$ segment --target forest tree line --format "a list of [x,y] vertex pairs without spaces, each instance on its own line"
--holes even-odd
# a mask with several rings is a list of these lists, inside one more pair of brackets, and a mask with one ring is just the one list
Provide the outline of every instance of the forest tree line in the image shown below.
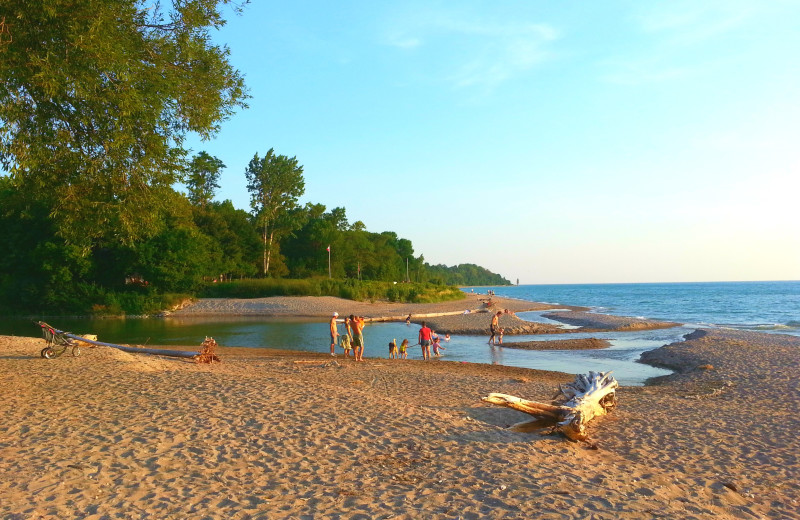
[[[312,277],[374,281],[429,283],[441,285],[506,285],[509,281],[475,264],[452,266],[426,264],[423,255],[415,254],[412,242],[391,231],[370,232],[362,221],[349,222],[344,207],[330,209],[315,203],[298,204],[295,197],[285,197],[284,205],[271,210],[272,222],[264,223],[263,208],[255,201],[250,212],[235,208],[230,200],[220,202],[212,200],[223,162],[202,152],[190,161],[184,178],[187,194],[173,189],[154,221],[155,234],[128,242],[119,241],[111,228],[95,237],[88,249],[68,242],[60,233],[51,215],[55,208],[17,188],[9,177],[0,177],[0,246],[5,253],[0,257],[0,301],[5,309],[19,311],[90,312],[92,307],[118,300],[121,294],[176,293],[194,296],[207,285],[219,282],[261,277],[302,279]],[[274,157],[279,164],[297,165],[296,159],[279,156],[270,151],[265,157]],[[253,198],[257,199],[265,186],[253,189]],[[265,271],[265,249],[271,259]],[[295,189],[296,197],[302,195],[303,189]],[[300,184],[303,176],[294,178]]]

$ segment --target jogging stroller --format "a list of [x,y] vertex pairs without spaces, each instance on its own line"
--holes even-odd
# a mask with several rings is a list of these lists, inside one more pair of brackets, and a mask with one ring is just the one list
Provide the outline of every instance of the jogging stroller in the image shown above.
[[71,348],[72,355],[76,357],[80,355],[80,349],[76,341],[66,336],[67,333],[58,331],[46,323],[40,321],[36,324],[41,327],[43,336],[47,343],[46,347],[42,349],[40,353],[41,357],[48,359],[53,359],[62,355],[66,350]]

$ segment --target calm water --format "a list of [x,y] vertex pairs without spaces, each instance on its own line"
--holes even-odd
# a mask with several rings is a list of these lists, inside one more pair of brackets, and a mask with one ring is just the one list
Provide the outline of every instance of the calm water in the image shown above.
[[[623,385],[640,385],[648,378],[669,373],[636,362],[642,352],[677,341],[698,326],[726,326],[773,332],[800,334],[800,282],[754,282],[750,283],[577,285],[538,285],[494,288],[495,294],[528,300],[587,306],[599,312],[618,315],[637,316],[684,322],[688,326],[665,330],[585,334],[577,333],[574,337],[597,337],[611,341],[612,348],[586,351],[551,351],[541,352],[489,347],[487,337],[455,336],[446,344],[443,359],[460,362],[495,363],[512,366],[576,373],[611,370]],[[206,335],[213,337],[222,345],[324,352],[329,351],[328,320],[296,320],[236,317],[219,319],[197,318],[66,319],[56,318],[45,320],[55,327],[77,333],[94,333],[104,342],[146,345],[200,345]],[[395,338],[399,342],[405,337],[415,344],[419,326],[402,323],[376,323],[365,327],[366,353],[368,357],[388,357],[388,342]],[[28,320],[0,319],[0,335],[40,336],[40,330]],[[563,339],[565,335],[506,336],[507,341]],[[533,321],[548,321],[538,312],[518,314],[521,318]],[[419,346],[408,349],[410,359],[421,359]]]
[[[783,281],[779,282],[718,282],[696,283],[630,284],[532,285],[493,288],[497,295],[532,301],[591,307],[596,312],[624,316],[634,316],[685,323],[691,325],[721,327],[800,335],[800,281]],[[487,288],[476,288],[475,291],[485,292]]]
[[[263,347],[314,352],[329,352],[328,320],[283,320],[272,318],[237,318],[199,318],[64,319],[51,319],[47,322],[57,328],[77,333],[95,333],[102,342],[144,345],[199,345],[206,336],[212,336],[223,346]],[[666,374],[670,372],[635,362],[643,352],[681,339],[693,329],[676,328],[664,330],[620,333],[576,334],[569,337],[597,337],[610,340],[612,347],[607,349],[586,351],[529,351],[489,346],[485,336],[453,336],[450,342],[442,343],[445,348],[442,359],[459,362],[490,363],[571,373],[612,370],[622,385],[641,385],[647,378]],[[365,326],[366,356],[388,358],[388,344],[393,338],[399,343],[406,337],[412,345],[416,343],[419,326],[402,323],[376,323]],[[28,320],[0,320],[0,334],[39,336],[41,331]],[[507,336],[506,341],[547,340],[564,339],[564,335]],[[520,317],[535,321],[545,321],[538,313],[519,313]],[[421,359],[420,347],[410,347],[409,359]]]

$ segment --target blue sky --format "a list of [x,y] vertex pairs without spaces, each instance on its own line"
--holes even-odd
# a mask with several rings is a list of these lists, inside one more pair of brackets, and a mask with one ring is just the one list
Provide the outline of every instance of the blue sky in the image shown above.
[[230,46],[232,63],[245,74],[251,93],[250,108],[235,115],[211,142],[190,141],[193,151],[206,150],[226,163],[217,199],[231,199],[236,207],[250,209],[244,170],[253,155],[273,148],[280,154],[297,157],[304,168],[306,194],[300,201],[346,208],[349,222],[363,221],[371,232],[396,231],[431,263],[476,263],[520,283],[582,283],[800,279],[800,179],[800,59],[800,1],[547,2],[543,1],[361,2],[255,1],[236,17],[214,37]]

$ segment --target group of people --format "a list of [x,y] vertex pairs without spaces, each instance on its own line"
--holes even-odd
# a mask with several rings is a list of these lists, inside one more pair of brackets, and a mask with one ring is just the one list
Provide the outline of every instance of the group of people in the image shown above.
[[[365,317],[351,315],[340,321],[338,312],[334,312],[330,321],[330,335],[331,339],[330,350],[331,356],[336,356],[335,348],[337,344],[343,348],[345,357],[349,357],[352,351],[355,361],[363,361],[364,346],[363,329],[365,322]],[[418,344],[422,347],[423,360],[430,360],[433,351],[433,356],[439,357],[446,348],[441,345],[441,338],[423,322],[418,337]],[[408,359],[409,340],[404,338],[399,347],[395,338],[389,344],[389,359]],[[340,334],[338,328],[338,321],[344,322],[345,334]],[[451,335],[445,334],[445,341],[449,341]],[[407,322],[410,322],[410,314]]]
[[330,331],[331,339],[330,352],[331,356],[336,356],[335,349],[338,342],[344,350],[345,357],[349,357],[352,351],[355,361],[363,361],[364,346],[363,329],[365,322],[364,317],[351,315],[343,320],[345,331],[343,335],[338,332],[338,312],[334,312],[330,321]]
[[[431,359],[431,350],[433,350],[433,355],[438,357],[442,354],[440,352],[447,349],[441,345],[440,337],[431,329],[427,325],[425,321],[422,321],[422,326],[418,334],[418,343],[421,347],[423,356],[423,360],[427,360]],[[447,334],[444,340],[449,341],[450,336]]]
[[516,314],[508,309],[504,309],[493,314],[490,325],[490,337],[488,343],[492,345],[502,345],[503,341],[504,329],[499,326],[499,320],[501,315],[506,314],[515,318]]

